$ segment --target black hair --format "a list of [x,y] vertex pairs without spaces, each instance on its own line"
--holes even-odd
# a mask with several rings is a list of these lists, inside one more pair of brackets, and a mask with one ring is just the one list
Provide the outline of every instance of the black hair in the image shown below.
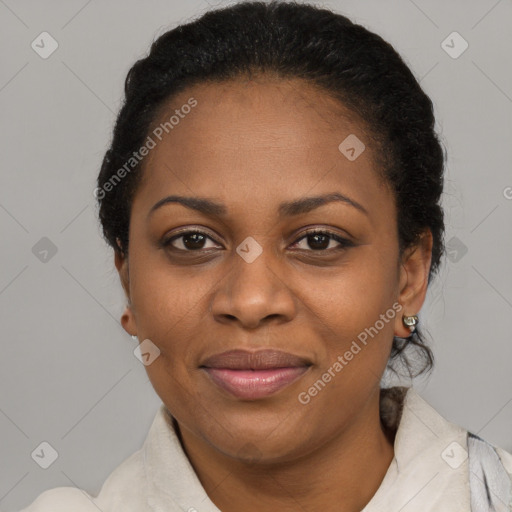
[[[314,5],[287,1],[246,1],[222,8],[208,11],[198,18],[166,32],[154,41],[147,56],[135,62],[126,76],[124,102],[116,120],[111,144],[104,157],[95,190],[104,238],[115,251],[124,256],[128,254],[131,203],[143,174],[141,164],[135,164],[130,172],[118,173],[142,146],[163,105],[178,93],[197,83],[229,81],[245,76],[269,74],[284,79],[299,78],[321,88],[358,116],[372,137],[380,162],[377,170],[395,194],[400,256],[406,248],[413,247],[427,228],[434,238],[428,284],[438,269],[444,250],[444,219],[440,201],[442,192],[445,155],[434,128],[435,121],[432,101],[423,91],[409,68],[390,44],[374,33],[344,16]],[[394,338],[388,367],[397,374],[391,362],[398,359],[404,363],[410,378],[433,368],[434,358],[422,335],[422,326],[408,338]],[[411,345],[422,362],[415,373],[406,350]]]

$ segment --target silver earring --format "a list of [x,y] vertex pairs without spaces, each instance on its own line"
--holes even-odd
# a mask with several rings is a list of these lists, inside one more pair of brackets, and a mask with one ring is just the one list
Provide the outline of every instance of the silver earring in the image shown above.
[[136,335],[132,335],[131,337],[133,341],[137,341],[138,339]]
[[403,318],[403,323],[408,327],[412,334],[414,332],[419,321],[418,317],[417,315],[413,315],[407,316],[409,315],[404,315]]

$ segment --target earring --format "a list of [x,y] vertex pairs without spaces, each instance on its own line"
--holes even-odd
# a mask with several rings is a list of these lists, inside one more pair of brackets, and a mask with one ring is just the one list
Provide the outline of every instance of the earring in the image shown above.
[[418,317],[417,315],[413,315],[409,316],[404,314],[403,318],[403,322],[410,330],[412,334],[414,332],[419,321]]
[[131,337],[133,341],[137,341],[138,339],[136,335],[132,335]]

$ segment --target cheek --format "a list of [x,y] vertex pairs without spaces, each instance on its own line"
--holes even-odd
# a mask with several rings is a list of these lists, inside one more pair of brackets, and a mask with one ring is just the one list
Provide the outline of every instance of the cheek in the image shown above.
[[130,263],[130,277],[133,308],[135,313],[138,330],[142,330],[144,335],[149,338],[153,337],[165,346],[168,342],[174,346],[179,345],[179,339],[185,337],[189,329],[197,326],[198,308],[210,285],[208,279],[210,273],[204,272],[201,279],[193,278],[191,270],[176,267],[165,261],[161,251],[147,250],[145,254],[142,250],[133,255],[133,259]]
[[[315,287],[308,287],[313,291],[306,298],[311,321],[317,324],[316,329],[324,347],[324,351],[318,369],[307,384],[315,386],[315,382],[324,377],[328,382],[326,390],[321,392],[322,397],[315,398],[317,405],[335,406],[347,398],[343,398],[348,388],[354,395],[353,400],[362,400],[379,383],[388,361],[394,334],[395,317],[399,314],[392,306],[396,301],[396,283],[397,275],[394,255],[391,249],[387,255],[382,251],[377,251],[375,246],[365,246],[342,267],[321,281],[315,280]],[[321,383],[316,387],[323,389]],[[306,280],[301,286],[306,286]]]
[[204,317],[201,313],[201,303],[207,290],[204,285],[197,285],[189,279],[178,279],[176,273],[153,266],[141,266],[139,271],[133,274],[134,308],[139,339],[150,339],[156,346],[159,351],[158,357],[150,364],[145,369],[155,391],[171,410],[179,411],[187,409],[187,404],[197,401],[197,397],[193,396],[195,372],[197,372],[197,348],[202,346],[202,340],[196,338]]
[[139,339],[150,339],[160,351],[158,357],[150,364],[144,367],[155,391],[165,404],[182,419],[181,414],[186,414],[190,403],[197,402],[197,397],[193,395],[194,387],[194,377],[193,370],[196,365],[196,353],[191,349],[198,341],[194,337],[203,318],[200,313],[202,299],[207,290],[207,285],[183,276],[183,271],[162,263],[161,259],[151,262],[152,255],[140,255],[140,259],[134,258],[130,276],[132,289],[133,305]]
[[[294,289],[311,314],[315,316],[320,330],[323,326],[328,337],[336,336],[347,341],[349,337],[355,336],[366,328],[372,326],[385,312],[391,308],[397,297],[397,272],[393,253],[388,249],[388,254],[378,250],[376,245],[361,246],[349,256],[343,264],[324,273],[314,272],[308,274],[297,272]],[[390,315],[395,311],[391,309]]]

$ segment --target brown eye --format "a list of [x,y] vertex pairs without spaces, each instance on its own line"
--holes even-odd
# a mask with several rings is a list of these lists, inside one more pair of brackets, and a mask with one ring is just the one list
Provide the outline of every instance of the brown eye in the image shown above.
[[172,246],[173,249],[189,252],[212,248],[212,246],[207,246],[205,245],[208,240],[214,242],[212,238],[205,233],[198,231],[185,231],[168,239],[162,244],[166,247]]
[[[298,247],[302,250],[324,251],[329,250],[336,250],[355,245],[349,240],[341,237],[333,232],[327,231],[308,231],[305,236],[301,237],[294,245],[295,245],[305,240],[306,247]],[[335,243],[333,248],[330,243]]]

